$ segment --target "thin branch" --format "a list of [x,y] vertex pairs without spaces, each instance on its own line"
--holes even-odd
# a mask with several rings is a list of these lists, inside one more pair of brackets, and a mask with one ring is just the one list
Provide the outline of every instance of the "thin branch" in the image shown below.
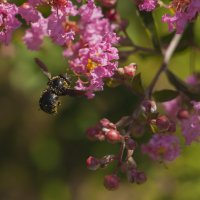
[[164,59],[163,57],[163,62],[160,67],[155,76],[150,84],[149,88],[147,90],[146,95],[149,99],[150,98],[153,90],[159,78],[161,73],[167,69],[168,65],[173,54],[182,36],[182,34],[175,34],[168,47],[165,52],[163,52]]
[[143,47],[136,45],[130,37],[127,32],[126,29],[124,29],[122,30],[127,39],[129,40],[132,47],[137,51],[142,51],[150,53],[154,53],[155,55],[156,51],[154,49]]

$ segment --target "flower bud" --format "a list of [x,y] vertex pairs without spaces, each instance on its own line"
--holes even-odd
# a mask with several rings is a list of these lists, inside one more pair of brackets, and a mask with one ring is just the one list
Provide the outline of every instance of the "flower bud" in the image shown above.
[[103,6],[107,7],[111,7],[115,5],[117,1],[118,0],[101,0],[101,2],[103,5]]
[[130,63],[129,65],[124,67],[124,74],[128,76],[134,76],[136,73],[137,68],[137,64],[135,63]]
[[170,124],[168,130],[168,132],[172,133],[176,132],[176,123],[175,122],[170,120]]
[[179,120],[188,119],[189,115],[189,112],[186,110],[181,110],[177,113],[177,117]]
[[105,133],[105,137],[108,142],[113,143],[120,142],[122,139],[122,137],[118,131],[116,130],[111,129],[110,131],[109,129],[109,131]]
[[145,173],[141,171],[137,171],[135,179],[135,181],[137,184],[141,184],[145,182],[146,182],[147,178]]
[[137,144],[133,139],[129,138],[125,138],[125,144],[127,149],[130,150],[135,150],[135,149],[137,145]]
[[88,139],[93,140],[100,140],[101,141],[105,139],[105,137],[103,131],[102,132],[99,128],[95,127],[93,127],[89,128],[86,132],[86,137],[87,135]]
[[106,12],[105,16],[111,21],[119,21],[120,17],[119,14],[116,9],[112,8],[114,9],[110,9]]
[[136,172],[136,168],[130,168],[132,169],[128,169],[127,172],[127,178],[130,183],[134,183],[135,181]]
[[135,168],[130,169],[127,173],[127,177],[129,182],[132,183],[142,184],[142,183],[146,182],[147,178],[144,172],[140,171],[136,171],[138,170]]
[[155,101],[148,100],[144,100],[141,105],[141,108],[144,112],[148,113],[152,113],[156,112],[157,108]]
[[156,120],[156,124],[159,130],[162,131],[167,131],[168,130],[170,126],[170,122],[167,116],[163,115],[161,116],[159,116]]
[[118,68],[117,71],[119,75],[123,76],[125,74],[124,69],[125,68]]
[[87,158],[86,163],[88,169],[92,170],[96,170],[100,167],[100,163],[99,160],[92,156],[91,156]]
[[104,118],[100,120],[100,125],[105,128],[112,129],[116,129],[116,125],[109,121],[108,119]]
[[119,177],[117,175],[113,174],[114,175],[108,175],[104,177],[104,185],[106,189],[110,190],[114,190],[118,189],[120,180],[119,181]]

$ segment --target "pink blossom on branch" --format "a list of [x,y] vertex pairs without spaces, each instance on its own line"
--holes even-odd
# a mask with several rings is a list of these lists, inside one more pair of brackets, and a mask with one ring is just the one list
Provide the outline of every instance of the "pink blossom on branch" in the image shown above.
[[177,33],[182,33],[187,24],[193,20],[197,17],[200,11],[200,2],[199,0],[183,1],[176,1],[174,0],[172,3],[172,7],[174,8],[175,12],[174,16],[170,16],[169,14],[165,14],[162,18],[162,21],[168,23],[169,29],[170,32],[174,30],[176,30]]
[[[79,27],[79,35],[80,39],[69,47],[67,56],[72,55],[69,62],[72,69],[75,73],[86,78],[86,80],[79,79],[77,82],[76,89],[85,90],[88,98],[94,97],[94,92],[103,90],[104,83],[102,79],[112,77],[118,65],[117,61],[119,57],[117,48],[113,46],[118,42],[118,38],[114,32],[112,28],[108,19],[104,18],[102,13],[100,9],[96,7],[93,0],[89,0],[87,4],[80,7],[79,12],[80,16]],[[70,54],[70,48],[73,53]]]
[[25,3],[19,7],[19,13],[22,17],[23,18],[25,19],[27,23],[33,22],[33,23],[38,21],[40,18],[40,13],[32,6],[28,3]]
[[148,143],[141,146],[142,152],[148,155],[152,160],[159,161],[172,161],[178,157],[180,153],[179,139],[175,136],[174,135],[162,134],[154,134]]
[[43,39],[47,34],[47,19],[46,19],[41,16],[40,15],[40,20],[34,23],[31,23],[31,28],[27,29],[25,34],[23,38],[24,41],[28,48],[32,50],[38,50],[40,47],[43,41]]
[[194,112],[190,114],[188,118],[181,120],[181,125],[182,131],[183,137],[184,135],[186,145],[190,145],[191,143],[195,141],[200,142],[200,109],[200,102],[192,102],[193,104]]
[[139,10],[143,11],[142,10],[150,12],[151,11],[155,9],[157,5],[157,0],[136,0],[136,4],[138,5],[139,9]]
[[15,4],[5,3],[0,3],[0,28],[1,26],[0,33],[0,40],[2,43],[7,44],[11,41],[12,35],[12,33],[22,24],[16,19],[15,15],[19,14],[18,13],[18,8]]

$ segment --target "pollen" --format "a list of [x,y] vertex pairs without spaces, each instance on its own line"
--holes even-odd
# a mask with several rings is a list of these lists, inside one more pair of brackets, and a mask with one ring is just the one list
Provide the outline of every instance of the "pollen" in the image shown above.
[[97,67],[97,63],[93,62],[91,59],[88,59],[87,68],[89,71],[93,71],[92,70]]
[[158,153],[162,155],[163,154],[167,151],[166,150],[164,147],[161,147],[158,149]]

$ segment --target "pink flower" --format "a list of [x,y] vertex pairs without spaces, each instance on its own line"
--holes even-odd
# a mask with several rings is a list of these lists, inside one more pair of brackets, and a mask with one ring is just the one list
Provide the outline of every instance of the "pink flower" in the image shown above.
[[40,18],[37,22],[33,23],[31,23],[31,28],[27,30],[23,39],[25,43],[30,50],[38,50],[40,47],[43,41],[44,36],[48,35],[47,34],[47,19],[40,17]]
[[182,98],[178,97],[174,99],[163,103],[163,105],[167,113],[167,115],[174,119],[178,116],[177,115],[178,112],[181,108],[181,99]]
[[42,0],[28,0],[28,1],[32,6],[36,6],[42,3],[44,1]]
[[113,45],[117,43],[118,39],[116,35],[113,31],[111,26],[108,20],[104,18],[102,14],[100,9],[95,6],[93,0],[89,0],[87,4],[80,7],[79,12],[81,17],[78,25],[79,27],[79,35],[80,39],[75,43],[66,51],[65,50],[65,54],[71,58],[69,62],[72,70],[81,77],[84,77],[84,82],[80,77],[77,82],[76,89],[82,90],[86,91],[88,98],[92,98],[94,96],[94,92],[97,91],[103,90],[104,83],[102,79],[111,77],[114,73],[117,68],[118,63],[115,61],[119,58],[118,54],[118,50]]
[[177,12],[174,16],[169,16],[171,15],[166,14],[162,17],[162,21],[168,23],[169,31],[171,32],[176,29],[177,34],[178,33],[182,33],[184,29],[188,22],[188,19],[186,14],[184,13]]
[[183,135],[185,139],[185,143],[188,145],[189,145],[194,141],[198,141],[199,143],[200,135],[200,116],[196,114],[192,114],[188,119],[182,120],[181,126]]
[[53,41],[59,45],[63,45],[68,43],[72,40],[73,40],[75,35],[75,31],[73,30],[73,26],[70,27],[70,24],[67,18],[69,18],[68,17],[65,12],[63,12],[60,10],[53,10],[51,15],[48,18],[48,33],[50,37],[51,37]]
[[8,44],[10,41],[12,37],[12,33],[20,26],[20,22],[15,18],[15,15],[18,14],[18,9],[16,5],[14,4],[4,3],[0,3],[0,28],[1,26],[0,33],[0,41],[5,44]]
[[177,34],[178,33],[182,33],[187,24],[197,17],[196,16],[200,13],[200,1],[198,0],[191,0],[189,3],[186,1],[179,2],[177,5],[174,3],[172,3],[172,7],[173,7],[175,11],[175,15],[173,16],[171,16],[167,14],[163,16],[162,21],[168,23],[169,29],[170,32],[176,29]]
[[148,154],[151,159],[158,161],[171,161],[175,159],[179,156],[180,152],[179,140],[176,136],[172,135],[162,134],[154,134],[153,136],[147,144],[144,144],[141,146],[142,150],[143,153]]
[[194,110],[194,112],[190,114],[190,116],[186,119],[182,120],[181,123],[182,133],[185,139],[185,141],[186,145],[190,145],[193,141],[195,141],[199,142],[200,140],[200,107],[200,102],[192,102]]
[[23,5],[19,7],[19,13],[22,17],[23,18],[25,19],[27,23],[33,22],[37,22],[39,20],[40,16],[39,12],[33,7],[29,4],[28,3],[24,3]]
[[157,4],[157,0],[136,0],[137,6],[138,4],[139,10],[143,11],[141,10],[149,11],[147,12],[154,10],[156,8]]

